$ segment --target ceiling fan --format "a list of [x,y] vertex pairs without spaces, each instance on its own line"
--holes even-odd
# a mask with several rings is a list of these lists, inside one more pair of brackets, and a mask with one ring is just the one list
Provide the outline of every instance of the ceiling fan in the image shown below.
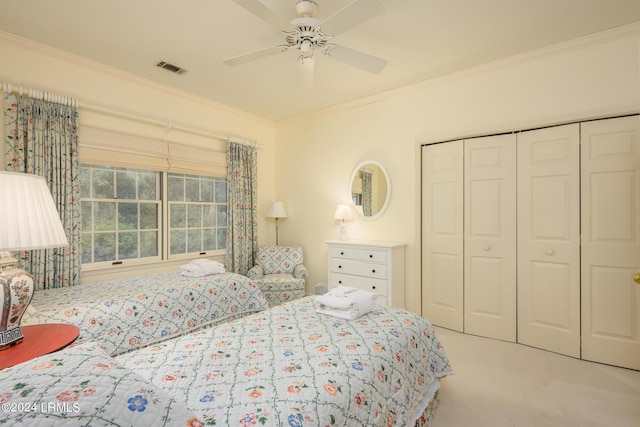
[[384,11],[383,5],[377,0],[355,0],[323,21],[317,19],[317,3],[313,0],[299,0],[295,6],[297,17],[290,21],[277,12],[258,0],[232,0],[237,4],[266,22],[279,29],[284,33],[285,43],[222,60],[227,65],[234,66],[270,56],[285,51],[298,50],[300,54],[298,58],[298,87],[308,87],[312,85],[314,69],[314,52],[320,52],[329,58],[354,66],[372,73],[379,73],[387,64],[386,60],[359,51],[335,44],[331,41],[334,36],[351,28],[363,22]]

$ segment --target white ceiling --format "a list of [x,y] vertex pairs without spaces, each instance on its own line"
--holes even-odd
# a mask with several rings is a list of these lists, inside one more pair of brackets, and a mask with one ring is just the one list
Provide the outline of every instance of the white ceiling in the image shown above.
[[[0,7],[0,29],[229,106],[274,121],[280,120],[532,50],[640,21],[640,0],[380,0],[386,10],[373,18],[334,37],[337,44],[362,51],[389,60],[387,67],[380,74],[372,74],[322,56],[317,55],[314,87],[310,90],[298,89],[296,83],[296,52],[285,52],[253,62],[233,67],[221,63],[224,58],[280,44],[284,37],[279,31],[230,0],[2,0]],[[319,8],[318,19],[322,20],[349,4],[352,0],[316,0]],[[295,0],[260,0],[291,20],[295,17]],[[189,70],[186,74],[179,76],[154,66],[161,59]]]

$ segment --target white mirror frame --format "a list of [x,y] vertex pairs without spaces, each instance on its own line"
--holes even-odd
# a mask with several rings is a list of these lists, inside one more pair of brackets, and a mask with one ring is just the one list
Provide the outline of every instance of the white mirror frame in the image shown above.
[[348,189],[349,199],[352,200],[352,189],[354,180],[359,170],[367,165],[372,164],[376,165],[383,173],[386,181],[387,191],[386,197],[383,205],[377,213],[371,216],[365,216],[355,209],[355,204],[351,203],[359,218],[366,220],[374,220],[380,217],[387,209],[391,199],[392,188],[391,185],[391,181],[389,173],[386,169],[380,162],[373,160],[366,160],[358,164],[354,169],[348,184]]

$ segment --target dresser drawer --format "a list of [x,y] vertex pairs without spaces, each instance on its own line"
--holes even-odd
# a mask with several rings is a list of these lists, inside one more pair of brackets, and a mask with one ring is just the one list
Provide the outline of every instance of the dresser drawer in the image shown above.
[[342,259],[332,258],[330,264],[331,271],[337,273],[342,273],[382,279],[387,279],[387,264],[376,264],[367,262],[348,259]]
[[340,286],[352,287],[377,294],[377,305],[405,308],[405,283],[404,274],[405,264],[404,255],[406,243],[357,240],[327,241],[328,248],[327,253],[327,284],[330,289]]
[[385,263],[387,262],[387,252],[382,250],[360,248],[338,247],[332,247],[329,255],[333,258],[348,259]]
[[370,278],[359,276],[354,276],[347,274],[336,273],[331,275],[331,281],[329,284],[330,289],[339,286],[344,286],[351,287],[374,293],[378,295],[377,301],[382,297],[386,298],[388,289],[387,280],[381,279]]

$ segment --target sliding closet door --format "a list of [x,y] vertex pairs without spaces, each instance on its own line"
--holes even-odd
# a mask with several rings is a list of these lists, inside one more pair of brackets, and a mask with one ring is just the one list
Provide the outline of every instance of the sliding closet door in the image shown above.
[[640,370],[640,285],[633,280],[633,276],[640,271],[640,136],[638,116],[589,122],[582,125],[582,330],[582,355],[584,359]]
[[514,342],[516,337],[516,134],[509,134],[465,140],[465,169],[464,174],[465,186],[464,277],[464,332]]
[[580,356],[580,224],[579,125],[574,124],[519,133],[517,142],[518,216],[518,342],[540,348],[576,357]]
[[446,143],[423,146],[422,151],[422,294],[422,314],[434,324],[462,332],[463,328],[463,175],[463,141],[456,141]]

